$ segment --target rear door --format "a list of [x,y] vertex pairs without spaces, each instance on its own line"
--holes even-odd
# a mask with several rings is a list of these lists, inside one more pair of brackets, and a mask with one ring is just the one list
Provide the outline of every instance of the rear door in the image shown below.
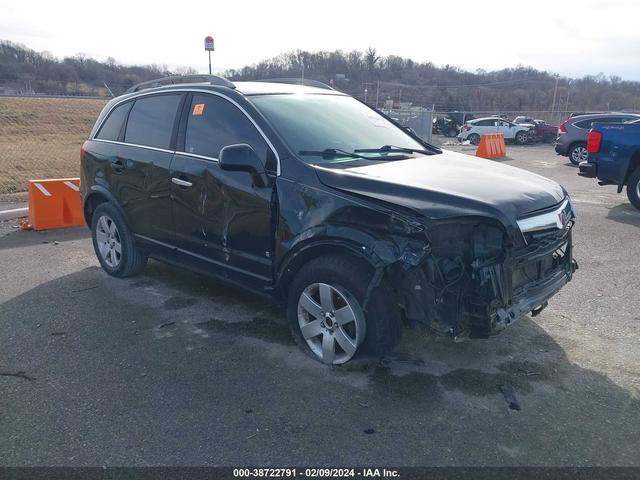
[[183,110],[178,147],[172,166],[172,207],[177,245],[184,261],[228,277],[250,277],[260,282],[270,281],[272,252],[271,198],[274,175],[270,176],[270,185],[266,187],[256,187],[249,173],[243,172],[231,172],[220,170],[218,162],[219,153],[224,146],[241,143],[250,144],[265,164],[267,171],[275,169],[274,154],[253,123],[237,104],[218,95],[206,93],[193,93],[188,99]]
[[507,121],[499,120],[497,123],[497,127],[496,129],[497,133],[503,134],[505,139],[514,139],[515,135],[517,129],[521,129],[523,128],[518,126]]
[[111,161],[111,169],[113,173],[112,191],[121,202],[134,233],[142,237],[170,244],[173,239],[173,227],[171,214],[169,170],[174,150],[177,112],[184,95],[172,93],[142,96],[136,99],[129,111],[124,130],[123,143],[119,144]]
[[474,127],[473,132],[479,134],[479,135],[496,133],[496,121],[491,119],[486,120],[482,120],[475,123]]

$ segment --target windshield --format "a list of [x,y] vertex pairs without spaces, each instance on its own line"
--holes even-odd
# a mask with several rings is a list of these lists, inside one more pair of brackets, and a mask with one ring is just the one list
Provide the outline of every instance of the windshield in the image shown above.
[[[281,94],[279,95],[259,95],[250,97],[251,101],[268,120],[288,144],[290,148],[310,163],[329,163],[368,160],[360,155],[355,156],[347,155],[363,149],[379,149],[384,146],[392,146],[396,148],[422,151],[425,147],[411,138],[408,134],[365,105],[350,96],[321,94]],[[399,159],[396,153],[388,157],[390,152],[383,150],[376,152],[367,152],[366,157],[374,158],[378,161],[385,159]],[[330,151],[330,155],[320,153]]]

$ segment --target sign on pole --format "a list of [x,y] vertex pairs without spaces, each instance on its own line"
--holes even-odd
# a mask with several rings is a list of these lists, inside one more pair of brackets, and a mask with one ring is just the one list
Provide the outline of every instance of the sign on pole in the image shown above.
[[209,52],[208,53],[209,59],[209,74],[211,75],[212,71],[211,66],[211,52],[214,51],[214,38],[211,36],[206,36],[204,40],[205,47],[205,51]]

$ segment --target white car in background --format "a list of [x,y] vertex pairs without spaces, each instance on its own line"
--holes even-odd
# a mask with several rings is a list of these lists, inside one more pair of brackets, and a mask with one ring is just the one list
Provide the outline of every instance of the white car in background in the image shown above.
[[529,130],[532,126],[528,125],[519,125],[498,117],[490,117],[476,119],[466,122],[461,128],[458,138],[461,141],[468,140],[474,145],[480,144],[480,136],[484,134],[494,134],[499,133],[503,134],[506,141],[514,141],[519,144],[525,144],[529,142],[530,138]]

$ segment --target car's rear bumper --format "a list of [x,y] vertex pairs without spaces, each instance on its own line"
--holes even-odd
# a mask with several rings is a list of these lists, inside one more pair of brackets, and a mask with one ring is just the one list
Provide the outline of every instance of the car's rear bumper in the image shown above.
[[560,155],[567,156],[568,154],[566,147],[564,145],[556,143],[555,145],[555,149],[556,153]]
[[588,161],[584,161],[579,164],[579,170],[578,174],[583,177],[592,178],[597,178],[597,163],[592,163]]

